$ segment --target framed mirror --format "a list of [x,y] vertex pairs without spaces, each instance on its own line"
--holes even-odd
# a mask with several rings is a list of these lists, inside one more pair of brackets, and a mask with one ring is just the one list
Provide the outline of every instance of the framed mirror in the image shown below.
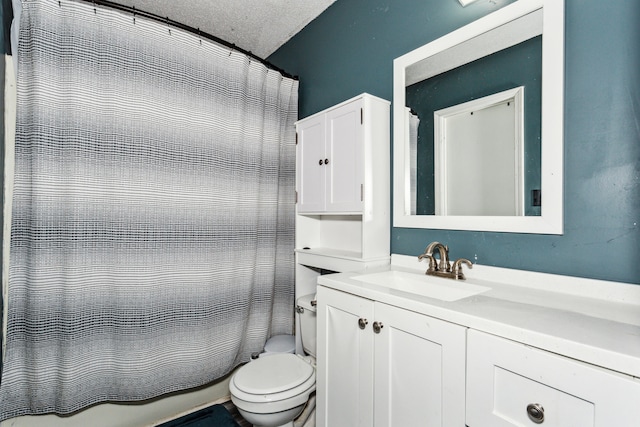
[[[394,86],[393,109],[394,131],[394,227],[552,234],[563,234],[563,186],[564,0],[519,0],[394,60]],[[497,129],[505,127],[498,136]]]

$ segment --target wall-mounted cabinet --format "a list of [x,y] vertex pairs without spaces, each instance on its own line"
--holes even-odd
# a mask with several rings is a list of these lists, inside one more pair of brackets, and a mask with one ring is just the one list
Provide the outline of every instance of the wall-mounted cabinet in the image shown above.
[[363,136],[364,108],[364,99],[361,98],[301,121],[297,125],[298,144],[297,149],[297,169],[298,213],[319,213],[332,212],[361,213],[364,197],[364,141]]
[[[315,292],[318,278],[326,271],[335,272],[359,271],[390,264],[390,102],[367,94],[362,94],[297,122],[296,175],[296,294],[301,295]],[[296,347],[301,350],[299,339]]]
[[319,269],[342,272],[359,270],[389,264],[390,208],[390,102],[365,93],[297,122],[296,183],[297,198],[296,215],[297,293],[314,292]]
[[296,123],[297,139],[296,162],[297,213],[302,214],[373,214],[376,207],[380,207],[390,196],[377,186],[382,185],[389,189],[389,102],[367,94],[366,93],[304,119]]

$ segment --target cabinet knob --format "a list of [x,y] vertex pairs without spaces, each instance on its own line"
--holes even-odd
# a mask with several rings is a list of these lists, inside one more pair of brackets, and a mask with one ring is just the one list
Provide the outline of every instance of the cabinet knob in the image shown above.
[[358,321],[359,328],[362,330],[365,329],[365,328],[368,323],[367,319],[361,318]]
[[319,159],[319,165],[322,166],[323,164],[323,160],[321,159]]
[[383,324],[380,322],[374,322],[373,325],[373,329],[376,334],[379,334],[382,328],[383,328]]
[[544,422],[544,408],[540,404],[536,403],[531,404],[527,405],[527,413],[530,420],[537,424],[540,424]]
[[325,158],[324,163],[325,165],[329,164],[329,159],[327,158]]

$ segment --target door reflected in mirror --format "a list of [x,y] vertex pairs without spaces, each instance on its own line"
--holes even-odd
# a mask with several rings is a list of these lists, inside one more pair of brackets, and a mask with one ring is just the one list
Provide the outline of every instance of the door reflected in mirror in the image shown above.
[[[497,216],[540,215],[540,206],[536,206],[530,194],[540,188],[541,155],[540,150],[541,117],[542,38],[538,36],[531,39],[454,69],[415,83],[406,88],[406,105],[419,121],[415,138],[410,140],[410,144],[415,144],[416,166],[412,195],[415,215],[466,215]],[[514,102],[507,102],[516,95],[500,96],[516,87],[522,88],[520,110],[516,115]],[[454,115],[456,106],[466,114]],[[482,99],[486,104],[494,108],[483,108]],[[497,102],[506,108],[497,108]],[[445,121],[442,115],[451,116]]]
[[524,214],[523,179],[523,109],[524,87],[520,87],[434,112],[435,129],[434,142],[434,150],[435,214],[440,215],[460,215],[503,216]]

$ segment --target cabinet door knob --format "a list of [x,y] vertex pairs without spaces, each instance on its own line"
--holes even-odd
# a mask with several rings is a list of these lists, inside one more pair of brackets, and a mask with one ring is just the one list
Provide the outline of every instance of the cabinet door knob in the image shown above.
[[329,159],[327,158],[325,158],[324,163],[325,165],[329,164]]
[[532,403],[527,406],[527,413],[530,419],[536,424],[540,424],[544,422],[544,408],[540,404],[536,403]]
[[382,328],[383,328],[383,324],[380,322],[374,322],[373,325],[373,329],[376,334],[379,334]]
[[319,159],[319,165],[322,166],[323,164],[323,160],[321,159]]
[[361,318],[358,321],[359,328],[362,330],[365,329],[365,328],[368,323],[367,319]]

